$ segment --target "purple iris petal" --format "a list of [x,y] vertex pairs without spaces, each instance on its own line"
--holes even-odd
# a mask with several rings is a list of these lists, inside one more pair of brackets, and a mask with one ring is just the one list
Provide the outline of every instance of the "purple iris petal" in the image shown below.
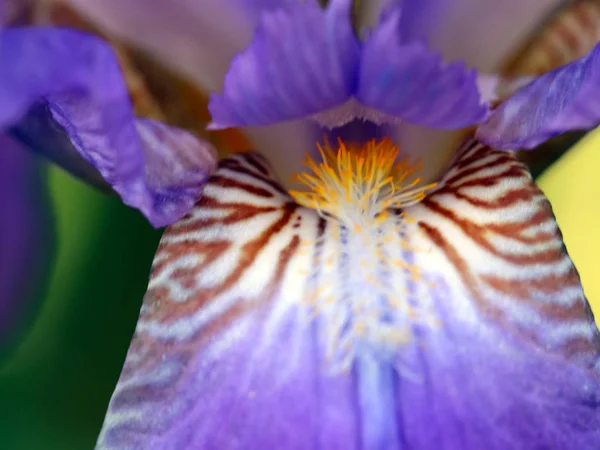
[[83,157],[70,140],[69,136],[61,126],[56,123],[46,103],[41,103],[33,107],[14,125],[6,130],[7,134],[28,149],[41,154],[73,175],[106,192],[111,192],[111,187],[94,166]]
[[[346,375],[326,376],[322,370],[327,362],[314,356],[315,342],[310,329],[303,327],[299,330],[299,320],[291,314],[281,318],[284,325],[273,330],[273,345],[256,352],[263,338],[265,325],[261,318],[267,308],[261,308],[248,317],[242,327],[243,338],[233,337],[232,344],[225,346],[218,356],[202,351],[202,358],[197,358],[196,349],[186,354],[175,351],[165,353],[161,366],[149,372],[145,381],[136,376],[130,387],[120,385],[112,399],[104,432],[98,443],[97,450],[129,448],[153,450],[180,449],[232,450],[237,449],[328,449],[359,450],[355,388],[352,378]],[[164,389],[172,384],[176,386],[165,396]],[[121,416],[124,420],[117,418],[113,427],[110,418]],[[130,420],[125,416],[132,411]],[[176,383],[180,379],[188,382]],[[163,395],[166,402],[159,400]]]
[[401,9],[396,9],[386,14],[377,28],[364,44],[360,66],[360,73],[357,100],[366,106],[414,124],[446,129],[465,127],[481,121],[486,117],[488,109],[478,90],[476,71],[467,71],[462,63],[443,64],[441,56],[428,50],[422,43],[416,42],[402,44],[399,36]]
[[600,43],[585,57],[561,67],[538,78],[519,91],[494,111],[486,122],[479,127],[477,135],[480,140],[494,147],[510,149],[531,148],[554,136],[570,130],[591,128],[600,124]]
[[509,338],[505,330],[491,330],[484,326],[468,326],[459,318],[464,312],[450,305],[444,289],[438,289],[431,293],[432,300],[443,314],[444,325],[442,333],[423,337],[420,346],[411,349],[402,359],[408,371],[417,374],[415,378],[398,377],[396,388],[397,408],[395,412],[405,441],[410,443],[406,448],[428,450],[488,449],[497,450],[512,448],[525,450],[544,449],[578,449],[595,450],[600,444],[600,372],[535,350],[522,340]]
[[202,184],[215,163],[216,157],[210,145],[195,138],[189,133],[160,124],[134,118],[126,87],[112,51],[107,45],[93,36],[67,30],[40,28],[36,29],[7,29],[0,34],[0,127],[16,127],[26,134],[27,130],[18,126],[18,121],[33,107],[45,103],[52,118],[65,130],[73,145],[86,160],[90,162],[121,196],[125,203],[141,210],[155,226],[163,226],[182,217],[198,198]]
[[254,125],[265,125],[306,116],[337,106],[345,102],[354,93],[356,82],[356,71],[359,55],[359,44],[351,25],[349,0],[333,0],[325,11],[313,0],[306,2],[291,2],[284,7],[263,13],[253,40],[248,48],[234,59],[226,77],[222,95],[212,95],[209,107],[213,120],[212,128]]
[[[260,156],[239,154],[221,161],[192,214],[166,230],[157,254],[135,334],[105,420],[97,449],[182,449],[231,450],[258,449],[306,450],[321,449],[360,450],[525,450],[556,449],[597,450],[600,446],[600,336],[549,208],[529,176],[511,153],[492,151],[474,143],[467,143],[435,194],[405,210],[413,220],[399,227],[383,220],[370,238],[292,202]],[[362,258],[383,247],[372,266]],[[406,276],[407,266],[418,270],[419,276]]]
[[443,17],[443,13],[449,5],[456,6],[456,0],[396,0],[391,2],[391,11],[400,10],[400,16],[399,20],[401,41],[406,42],[417,40],[427,39],[435,27]]
[[445,65],[439,55],[431,52],[421,43],[402,44],[400,39],[403,28],[401,23],[402,11],[400,7],[385,11],[378,27],[363,45],[357,40],[352,29],[348,0],[336,0],[324,11],[314,1],[291,3],[286,7],[262,13],[262,20],[248,49],[234,60],[225,80],[223,95],[212,95],[209,107],[213,117],[213,128],[267,124],[314,115],[317,120],[329,126],[339,126],[357,117],[370,119],[378,123],[401,119],[412,123],[440,128],[459,128],[479,122],[485,118],[488,111],[485,101],[478,92],[476,72],[466,70],[461,63]]

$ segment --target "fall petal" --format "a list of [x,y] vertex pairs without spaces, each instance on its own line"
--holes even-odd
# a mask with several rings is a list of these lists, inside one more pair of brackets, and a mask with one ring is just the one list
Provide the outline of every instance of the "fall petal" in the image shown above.
[[475,143],[466,143],[435,194],[381,223],[378,232],[367,236],[295,204],[277,182],[262,158],[250,153],[223,160],[205,187],[202,199],[186,218],[167,229],[159,246],[137,328],[98,443],[98,448],[164,449],[189,448],[221,449],[266,448],[299,449],[449,449],[562,448],[595,449],[600,443],[600,390],[599,335],[572,264],[566,253],[549,206],[525,170],[510,153],[495,151]]
[[495,147],[508,149],[531,148],[554,136],[570,130],[592,128],[600,124],[600,102],[598,98],[600,94],[600,45],[597,45],[589,54],[582,58],[543,75],[525,86],[495,110],[486,122],[479,127],[477,134],[481,140]]
[[[258,448],[356,448],[352,406],[353,381],[346,376],[322,378],[319,370],[325,367],[324,357],[315,352],[315,328],[307,311],[287,301],[282,289],[297,289],[299,281],[287,274],[287,266],[299,249],[299,239],[289,233],[298,216],[298,207],[272,177],[271,170],[260,157],[251,154],[222,160],[199,205],[188,217],[171,228],[163,239],[153,269],[153,280],[146,296],[136,334],[118,387],[113,397],[98,448],[176,449],[181,448],[227,449],[254,446]],[[213,227],[222,219],[243,233],[247,239],[232,239],[229,228]],[[249,262],[254,269],[256,261],[269,265],[274,271],[260,270],[250,277],[243,275]],[[196,307],[206,302],[206,314],[195,314]],[[199,240],[189,240],[190,230],[200,231]],[[189,245],[188,262],[179,259]],[[307,219],[315,226],[316,216],[312,213]],[[170,408],[155,408],[166,401]],[[263,426],[272,423],[268,430]]]
[[[154,122],[135,118],[119,68],[110,48],[95,37],[74,31],[44,28],[2,30],[0,37],[0,126],[11,129],[23,142],[37,144],[34,149],[49,156],[56,161],[65,161],[66,168],[78,173],[71,167],[84,160],[92,164],[102,176],[121,196],[125,203],[141,210],[155,226],[163,226],[176,220],[187,212],[198,198],[202,184],[215,163],[216,156],[211,146],[186,132]],[[68,146],[64,132],[70,141]],[[82,158],[77,157],[74,147]]]
[[[413,284],[413,295],[434,310],[439,322],[439,332],[424,333],[421,345],[406,352],[403,359],[407,369],[416,375],[414,383],[407,383],[398,402],[404,413],[404,428],[415,448],[524,448],[596,448],[600,441],[600,336],[574,267],[567,254],[549,204],[522,164],[518,163],[512,153],[493,150],[468,140],[458,153],[457,159],[440,183],[440,188],[425,200],[407,211],[412,220],[407,226],[408,246],[424,250],[415,251],[411,263],[420,268],[424,282]],[[419,432],[429,421],[430,433]],[[442,438],[446,446],[436,447]]]

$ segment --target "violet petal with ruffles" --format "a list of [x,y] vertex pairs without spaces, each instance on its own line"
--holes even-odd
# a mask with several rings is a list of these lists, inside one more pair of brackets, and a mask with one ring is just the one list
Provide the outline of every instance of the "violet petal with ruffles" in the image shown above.
[[244,52],[235,57],[226,76],[222,95],[212,94],[209,106],[213,119],[212,128],[220,128],[255,125],[266,125],[299,118],[341,105],[354,93],[356,82],[356,71],[359,55],[359,43],[353,32],[350,19],[350,2],[346,0],[334,0],[325,11],[314,0],[303,2],[291,2],[284,7],[263,13],[259,25],[249,46]]
[[385,14],[378,27],[366,41],[362,50],[357,98],[361,104],[416,125],[423,125],[443,129],[452,129],[465,127],[479,122],[487,116],[488,108],[478,89],[476,71],[467,71],[462,62],[445,64],[440,55],[430,51],[425,45],[419,42],[402,43],[400,38],[402,10],[398,8]]
[[263,12],[260,24],[248,48],[235,58],[225,80],[223,94],[212,96],[209,106],[213,119],[212,128],[263,125],[311,116],[327,127],[341,126],[355,118],[365,118],[379,123],[403,121],[440,128],[461,128],[482,121],[488,113],[486,101],[479,94],[475,72],[466,70],[461,63],[445,64],[440,56],[417,42],[402,44],[401,8],[397,7],[384,13],[377,29],[361,44],[352,29],[349,0],[335,0],[324,10],[313,1],[292,3],[275,10]]
[[[147,120],[139,120],[134,117],[127,90],[115,56],[107,44],[93,36],[71,30],[44,28],[16,28],[2,31],[0,35],[0,128],[18,127],[23,135],[28,133],[26,127],[19,127],[19,121],[33,108],[44,104],[51,118],[63,128],[73,145],[85,160],[92,164],[128,205],[140,209],[153,225],[162,226],[174,222],[185,214],[199,197],[202,185],[215,164],[216,155],[211,145],[194,137],[185,131]],[[48,136],[49,140],[55,142],[54,136]],[[44,141],[38,135],[37,142]],[[36,148],[43,153],[44,148]]]

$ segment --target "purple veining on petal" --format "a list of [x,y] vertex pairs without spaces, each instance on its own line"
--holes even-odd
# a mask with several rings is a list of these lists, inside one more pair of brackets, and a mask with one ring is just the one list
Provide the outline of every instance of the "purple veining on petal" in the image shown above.
[[197,137],[186,131],[172,127],[160,122],[146,119],[137,119],[135,125],[141,140],[146,170],[144,175],[145,183],[153,193],[153,201],[152,210],[164,217],[178,218],[185,214],[193,207],[199,196],[199,188],[204,185],[208,177],[216,165],[217,153],[212,147],[202,143]]
[[445,64],[440,55],[432,52],[419,42],[401,43],[399,36],[401,10],[398,8],[383,15],[383,19],[377,28],[366,40],[362,53],[357,98],[362,104],[392,116],[398,117],[413,124],[445,129],[459,128],[471,125],[484,119],[488,111],[487,105],[478,90],[476,73],[465,69],[462,63]]
[[350,0],[333,0],[325,11],[313,0],[306,2],[293,2],[284,7],[263,13],[254,37],[248,48],[234,59],[225,80],[223,95],[212,94],[209,106],[213,119],[212,128],[222,128],[235,126],[264,125],[304,117],[343,104],[354,93],[356,82],[356,71],[359,55],[359,44],[350,23]]
[[495,110],[486,122],[479,127],[477,135],[480,140],[498,148],[516,149],[521,148],[531,148],[554,136],[570,130],[591,128],[600,124],[600,43],[587,56],[541,76],[520,90]]
[[463,63],[444,64],[441,56],[430,51],[420,42],[403,43],[401,38],[403,9],[395,4],[385,10],[378,26],[362,45],[355,36],[351,25],[348,0],[335,0],[325,11],[313,2],[293,4],[263,13],[261,22],[249,47],[235,58],[226,77],[223,95],[212,95],[209,108],[214,119],[211,128],[268,124],[310,116],[325,127],[341,126],[357,118],[383,123],[406,121],[414,124],[446,129],[460,128],[477,123],[486,118],[488,111],[487,99],[479,93],[476,73],[465,69]]
[[[111,49],[100,40],[90,35],[68,30],[44,28],[4,30],[0,35],[0,127],[14,126],[34,106],[45,101],[53,118],[61,125],[80,154],[93,165],[121,196],[125,203],[141,210],[156,227],[171,223],[184,215],[199,197],[203,181],[215,165],[216,156],[210,144],[194,137],[187,132],[148,121],[136,121],[119,67]],[[155,161],[160,161],[160,167],[152,167]],[[27,132],[20,126],[20,133]],[[171,160],[170,166],[163,163]]]

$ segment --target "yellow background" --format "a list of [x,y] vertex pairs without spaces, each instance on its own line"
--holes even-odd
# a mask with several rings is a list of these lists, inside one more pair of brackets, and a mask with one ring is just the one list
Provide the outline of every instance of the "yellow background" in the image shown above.
[[596,321],[600,326],[600,164],[600,127],[589,134],[570,150],[538,179],[538,183],[549,199],[564,237],[566,246],[580,274],[585,293],[592,306],[596,317]]

